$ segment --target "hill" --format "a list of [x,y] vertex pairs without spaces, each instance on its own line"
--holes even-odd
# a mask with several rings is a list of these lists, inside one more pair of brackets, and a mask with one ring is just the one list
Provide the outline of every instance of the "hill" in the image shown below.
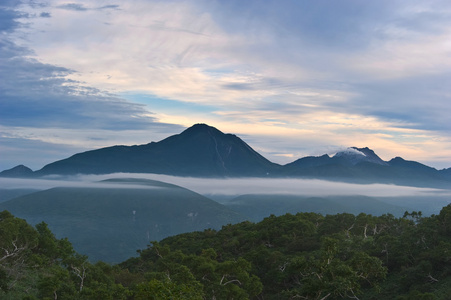
[[[374,216],[365,214],[353,215],[347,213],[323,216],[315,213],[299,213],[295,215],[271,216],[258,223],[245,222],[224,227],[218,232],[209,231],[184,234],[167,238],[142,251],[139,258],[126,261],[120,265],[136,274],[143,271],[176,272],[175,264],[182,264],[190,270],[196,279],[204,285],[205,292],[210,294],[235,292],[235,299],[242,288],[250,296],[255,290],[255,285],[241,283],[254,275],[260,280],[262,287],[260,294],[242,299],[400,299],[448,299],[451,291],[451,269],[449,265],[450,228],[451,204],[441,209],[440,214],[425,218],[414,212],[405,214],[401,219],[390,215]],[[249,262],[247,270],[244,262],[226,270],[220,267],[221,262],[236,261],[241,259]],[[225,278],[233,284],[235,288],[214,284]],[[231,299],[230,295],[220,299]],[[158,255],[164,251],[164,256]]]
[[248,195],[242,195],[230,200],[222,202],[224,205],[237,212],[248,217],[249,221],[258,222],[271,215],[279,216],[288,213],[294,214],[302,212],[312,212],[324,215],[328,214],[347,213],[357,214],[364,213],[375,215],[380,215],[390,213],[396,216],[402,216],[407,208],[391,204],[379,200],[375,198],[363,196],[338,196],[316,197],[310,197],[299,195],[260,195],[250,194]]
[[109,262],[118,262],[135,255],[137,249],[144,248],[150,241],[159,240],[169,236],[181,233],[202,230],[209,228],[218,229],[223,225],[243,221],[243,217],[220,204],[189,190],[177,186],[150,180],[122,179],[104,181],[102,186],[96,187],[59,187],[30,194],[0,203],[0,211],[7,210],[18,217],[26,219],[29,223],[36,224],[42,221],[46,222],[51,230],[59,237],[68,237],[78,252],[86,254],[93,260],[101,260]]
[[0,172],[0,177],[20,178],[24,178],[33,177],[35,176],[34,172],[29,168],[23,165],[19,165],[13,168]]
[[220,230],[186,233],[169,237],[159,242],[154,242],[145,249],[139,250],[139,255],[114,266],[103,262],[91,263],[88,258],[75,252],[69,240],[56,238],[43,222],[33,227],[6,211],[0,211],[0,276],[0,299],[121,299],[125,300],[148,299],[265,299],[269,300],[288,299],[354,299],[369,300],[448,299],[451,292],[451,270],[449,262],[451,219],[451,205],[447,205],[436,215],[425,217],[416,212],[406,213],[401,219],[390,215],[375,216],[364,214],[355,215],[349,214],[321,215],[314,213],[285,214],[277,217],[273,215],[257,223],[247,222],[224,226]]

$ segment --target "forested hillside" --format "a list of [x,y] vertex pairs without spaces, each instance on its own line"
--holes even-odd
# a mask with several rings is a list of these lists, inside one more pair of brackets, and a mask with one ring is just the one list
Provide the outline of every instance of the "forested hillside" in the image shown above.
[[34,227],[6,211],[0,212],[0,299],[266,299],[447,299],[451,293],[451,205],[447,205],[438,215],[423,217],[418,212],[406,213],[401,219],[390,215],[375,216],[362,214],[356,216],[351,214],[322,215],[314,213],[287,214],[279,217],[271,216],[258,223],[246,222],[225,226],[219,231],[209,230],[178,235],[152,244],[146,249],[139,251],[139,257],[135,257],[115,266],[100,262],[93,264],[87,258],[76,253],[67,239],[57,240],[43,222]]

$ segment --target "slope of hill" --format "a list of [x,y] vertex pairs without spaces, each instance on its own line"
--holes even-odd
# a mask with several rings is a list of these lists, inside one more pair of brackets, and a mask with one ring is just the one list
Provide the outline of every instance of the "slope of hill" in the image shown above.
[[179,134],[171,136],[159,142],[153,142],[145,145],[133,146],[115,146],[76,154],[72,157],[49,164],[36,172],[37,175],[60,174],[105,174],[117,172],[150,173],[190,176],[263,176],[276,170],[279,166],[269,161],[255,151],[237,136],[230,134],[225,134],[213,127],[203,124],[196,124]]
[[18,217],[26,219],[30,223],[34,224],[44,221],[58,237],[68,237],[78,252],[86,254],[93,260],[103,260],[109,262],[118,262],[135,255],[137,249],[144,248],[150,241],[159,240],[165,237],[181,233],[202,230],[209,228],[218,229],[223,225],[243,221],[243,217],[220,204],[189,190],[173,185],[151,180],[120,179],[107,181],[112,187],[71,188],[61,187],[42,191],[16,198],[6,202],[0,203],[0,211],[7,210]]
[[28,188],[26,189],[0,189],[0,203],[3,202],[22,196],[36,192],[41,190],[37,189]]

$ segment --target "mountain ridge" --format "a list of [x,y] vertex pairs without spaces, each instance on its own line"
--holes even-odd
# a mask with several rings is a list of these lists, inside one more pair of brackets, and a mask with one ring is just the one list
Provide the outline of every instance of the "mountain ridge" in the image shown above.
[[449,186],[451,180],[450,169],[438,170],[420,163],[396,157],[388,161],[382,160],[374,151],[367,147],[362,148],[350,147],[331,156],[327,154],[320,156],[307,156],[284,165],[274,163],[265,158],[237,136],[233,134],[224,133],[214,127],[204,124],[198,123],[186,129],[182,132],[168,137],[158,142],[152,142],[147,144],[130,146],[118,145],[82,152],[46,165],[41,169],[34,172],[23,166],[1,172],[0,176],[9,177],[13,174],[27,173],[26,177],[37,177],[49,175],[106,174],[119,172],[128,173],[149,173],[179,176],[206,177],[295,177],[318,178],[330,180],[366,182],[377,182],[426,186]]

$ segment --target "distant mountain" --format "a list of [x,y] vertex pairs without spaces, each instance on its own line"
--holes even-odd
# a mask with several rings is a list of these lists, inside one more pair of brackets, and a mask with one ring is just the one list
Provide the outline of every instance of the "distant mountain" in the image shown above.
[[339,152],[338,152],[332,157],[326,154],[321,156],[315,157],[311,156],[302,158],[295,161],[284,166],[288,169],[296,170],[297,169],[313,168],[326,165],[338,165],[342,166],[351,167],[356,165],[360,163],[371,163],[381,165],[388,165],[388,163],[384,161],[378,156],[374,152],[374,151],[368,148],[363,148],[351,147],[347,149]]
[[439,171],[441,175],[451,180],[451,168],[446,168],[448,169],[443,169]]
[[104,174],[116,172],[147,173],[167,174],[185,176],[236,176],[265,176],[274,172],[280,166],[269,161],[255,151],[237,136],[230,134],[225,134],[213,127],[203,124],[197,124],[180,133],[167,138],[161,141],[138,146],[115,146],[76,154],[72,157],[49,164],[35,173],[39,175],[60,174]]
[[20,178],[23,178],[32,177],[35,175],[33,171],[29,168],[23,165],[19,165],[13,168],[0,172],[0,177]]
[[332,158],[334,161],[344,165],[355,165],[359,163],[363,163],[364,162],[377,164],[382,165],[387,165],[387,162],[383,161],[380,157],[375,154],[375,152],[367,147],[363,148],[351,147],[347,149],[339,152],[335,154]]
[[384,161],[374,153],[374,151],[368,148],[362,148],[352,147],[343,151],[337,152],[334,156],[324,155],[316,157],[311,156],[302,158],[283,166],[284,171],[287,176],[294,177],[323,178],[323,179],[345,181],[368,183],[368,182],[393,183],[403,185],[426,186],[442,187],[449,188],[451,183],[446,170],[439,171],[435,169],[414,161],[407,161],[399,157],[397,157],[389,161]]
[[337,181],[368,183],[374,182],[407,185],[450,188],[451,184],[451,169],[437,170],[417,162],[407,161],[398,157],[388,161],[384,161],[372,150],[367,147],[363,148],[351,147],[339,152],[332,156],[326,154],[318,157],[311,156],[302,158],[283,166],[271,162],[258,153],[237,136],[232,134],[225,134],[213,127],[203,124],[197,124],[180,133],[169,137],[161,141],[143,145],[127,146],[113,146],[76,154],[68,158],[48,164],[34,173],[23,165],[0,173],[7,177],[22,177],[41,176],[55,174],[62,175],[85,174],[105,174],[118,172],[129,173],[150,173],[180,176],[205,177],[295,177],[318,178]]
[[224,225],[244,221],[244,217],[222,205],[196,193],[181,187],[157,181],[136,179],[116,179],[103,182],[101,186],[78,188],[61,187],[33,193],[4,202],[0,204],[0,211],[7,210],[18,217],[26,219],[29,223],[34,224],[45,221],[58,238],[68,237],[78,252],[87,255],[93,260],[101,260],[109,262],[120,262],[136,254],[136,250],[146,248],[150,241],[160,240],[168,236],[186,232],[201,231],[208,228],[219,229]]

